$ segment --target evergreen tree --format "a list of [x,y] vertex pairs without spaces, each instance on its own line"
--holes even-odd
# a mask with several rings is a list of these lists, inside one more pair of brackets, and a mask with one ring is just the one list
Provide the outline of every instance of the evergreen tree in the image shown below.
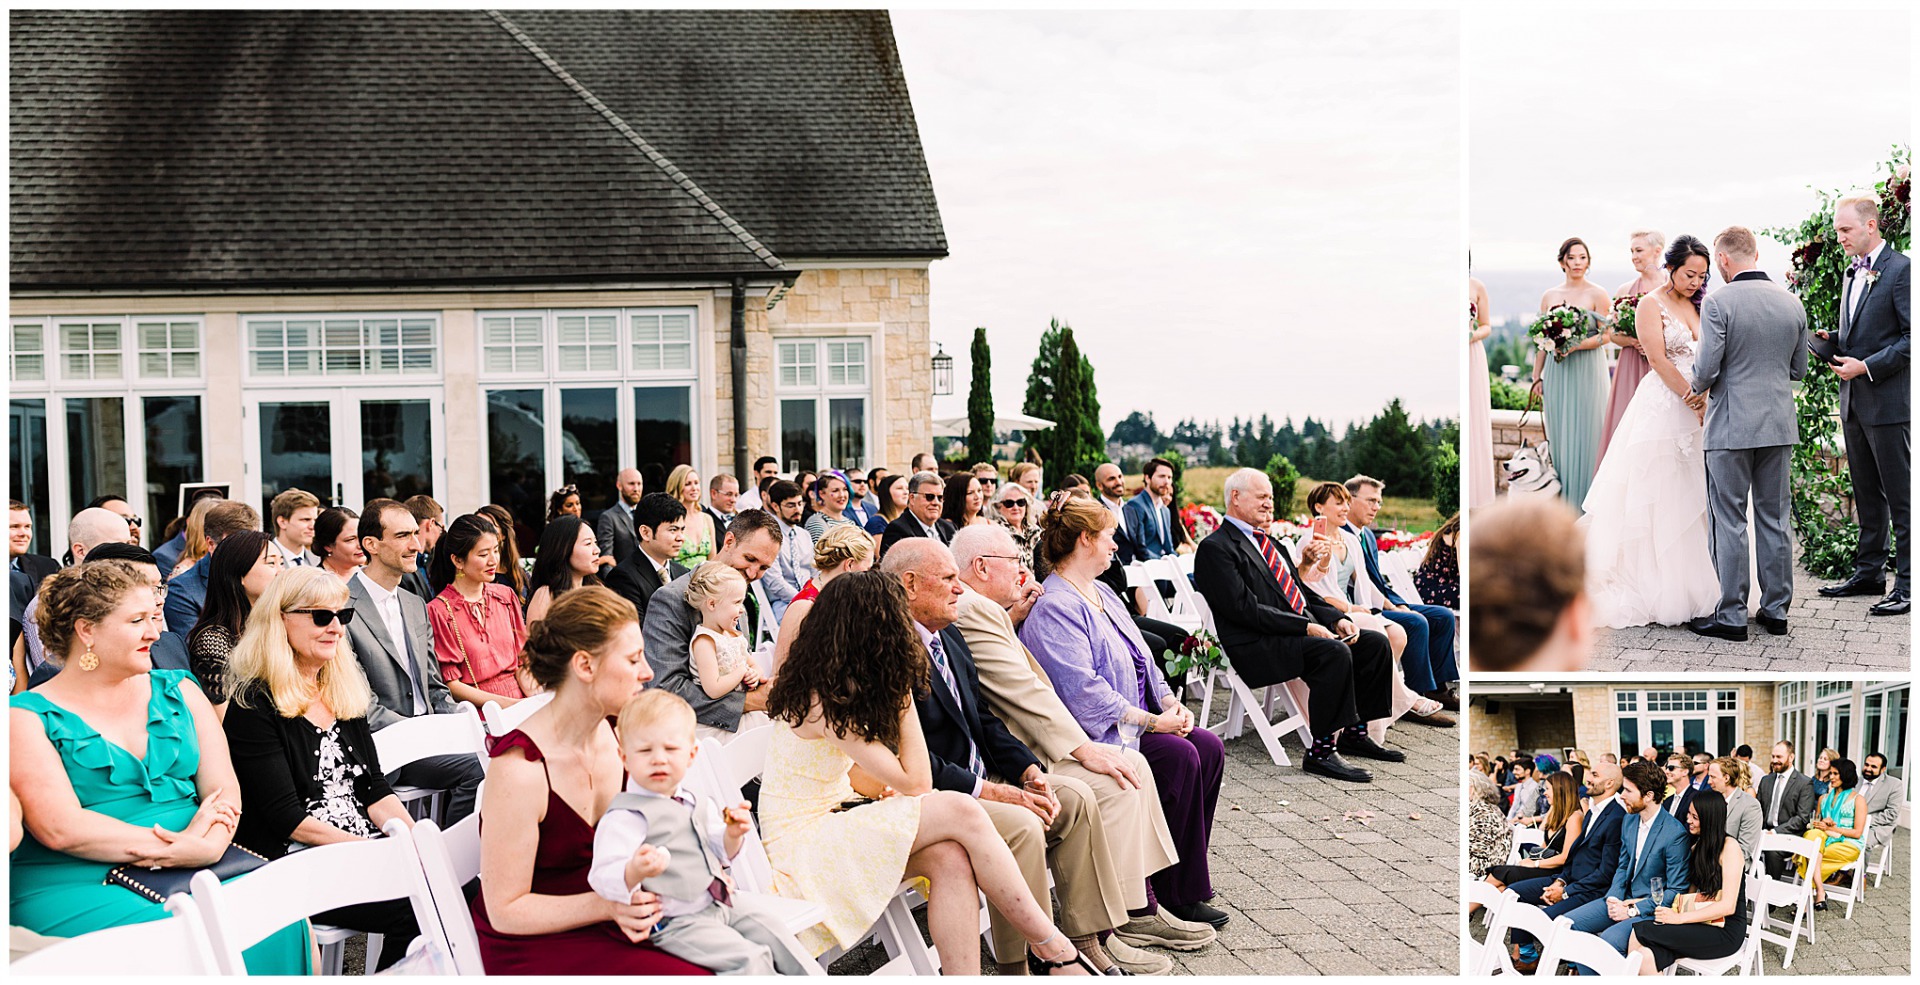
[[[1144,414],[1139,411],[1134,411],[1118,422],[1112,432],[1110,439],[1113,443],[1124,446],[1138,444],[1153,448],[1159,447],[1164,440],[1150,412]],[[1176,428],[1176,436],[1180,429]]]
[[1431,457],[1433,453],[1431,440],[1410,422],[1400,400],[1395,397],[1383,412],[1374,418],[1363,432],[1364,437],[1356,436],[1352,467],[1382,480],[1388,488],[1402,495],[1426,497],[1432,493]]
[[994,412],[991,388],[990,351],[984,327],[976,327],[970,351],[971,379],[968,400],[968,456],[975,462],[994,462]]
[[1071,328],[1065,328],[1062,334],[1058,356],[1059,373],[1054,402],[1059,418],[1052,432],[1054,453],[1048,461],[1060,463],[1054,469],[1090,475],[1094,466],[1106,460],[1105,443],[1098,422],[1098,402],[1091,365],[1080,353]]

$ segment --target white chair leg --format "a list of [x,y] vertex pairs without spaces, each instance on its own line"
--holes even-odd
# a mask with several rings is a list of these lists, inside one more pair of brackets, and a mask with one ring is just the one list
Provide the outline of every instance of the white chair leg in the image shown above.
[[365,935],[366,943],[365,965],[362,973],[366,975],[373,975],[380,959],[384,941],[384,935],[375,933],[369,933]]

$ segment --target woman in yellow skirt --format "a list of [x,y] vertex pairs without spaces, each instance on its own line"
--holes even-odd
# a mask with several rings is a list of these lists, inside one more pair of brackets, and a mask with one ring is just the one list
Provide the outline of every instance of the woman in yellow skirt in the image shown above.
[[[1804,836],[1820,846],[1820,877],[1814,883],[1816,910],[1826,910],[1824,883],[1831,875],[1860,857],[1869,814],[1864,798],[1857,792],[1858,774],[1855,764],[1843,757],[1831,761],[1828,773],[1829,790],[1818,801],[1818,816],[1810,822]],[[1801,874],[1805,874],[1807,863],[1803,857],[1797,866]]]

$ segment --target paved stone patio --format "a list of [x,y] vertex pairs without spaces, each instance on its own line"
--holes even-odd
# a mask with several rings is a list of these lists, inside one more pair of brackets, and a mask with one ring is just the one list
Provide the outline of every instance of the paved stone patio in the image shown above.
[[1873,617],[1866,611],[1880,597],[1820,598],[1817,588],[1834,582],[1815,578],[1797,565],[1788,636],[1774,636],[1750,622],[1748,642],[1740,643],[1698,636],[1683,627],[1653,626],[1601,631],[1588,670],[1668,673],[1684,670],[1711,672],[1738,671],[1767,672],[1857,672],[1883,674],[1889,671],[1905,672],[1911,668],[1911,616]]
[[[1767,975],[1846,975],[1907,976],[1911,968],[1911,831],[1899,828],[1895,834],[1893,864],[1877,889],[1869,879],[1865,899],[1855,904],[1852,920],[1844,919],[1845,905],[1830,903],[1830,910],[1815,914],[1818,944],[1800,939],[1791,968],[1783,968],[1784,948],[1770,943],[1762,947],[1763,972]],[[1485,941],[1485,928],[1476,916],[1470,928],[1474,939]]]

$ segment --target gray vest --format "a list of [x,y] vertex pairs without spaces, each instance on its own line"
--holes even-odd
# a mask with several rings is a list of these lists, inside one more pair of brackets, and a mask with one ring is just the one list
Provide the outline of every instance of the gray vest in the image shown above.
[[731,886],[725,865],[713,853],[702,832],[711,829],[718,820],[713,807],[704,799],[696,798],[694,811],[670,798],[624,791],[614,798],[608,809],[638,812],[646,819],[648,827],[646,843],[667,850],[671,858],[664,873],[642,881],[640,889],[682,902],[710,899],[708,888],[716,878]]

